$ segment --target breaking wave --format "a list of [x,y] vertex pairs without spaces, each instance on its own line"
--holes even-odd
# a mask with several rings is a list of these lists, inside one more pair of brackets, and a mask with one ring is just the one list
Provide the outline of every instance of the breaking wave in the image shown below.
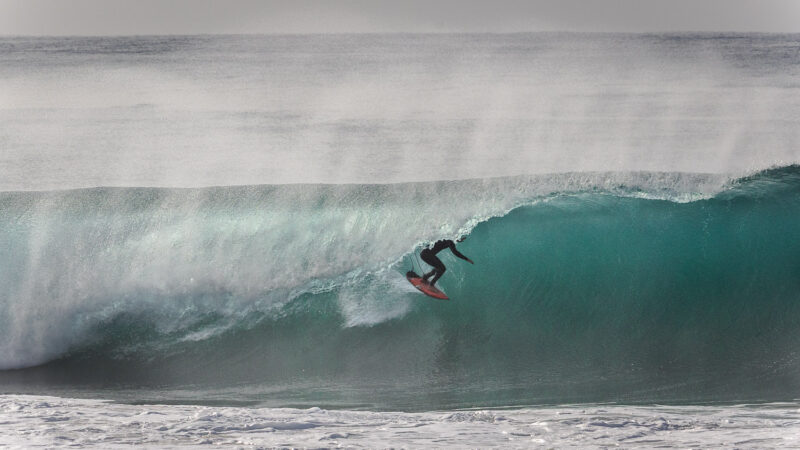
[[[0,272],[0,375],[7,378],[34,371],[54,377],[90,378],[103,366],[102,379],[137,384],[282,385],[325,386],[333,384],[375,390],[377,386],[420,386],[417,396],[430,396],[443,386],[460,386],[467,393],[452,401],[485,405],[540,401],[627,400],[645,401],[792,398],[800,394],[800,223],[800,167],[770,169],[744,178],[678,173],[583,173],[406,184],[238,186],[195,189],[101,188],[66,191],[0,193],[2,268]],[[404,273],[419,263],[413,255],[432,240],[470,235],[458,248],[477,263],[473,266],[445,254],[448,271],[439,284],[453,300],[445,303],[423,297],[404,280]]]

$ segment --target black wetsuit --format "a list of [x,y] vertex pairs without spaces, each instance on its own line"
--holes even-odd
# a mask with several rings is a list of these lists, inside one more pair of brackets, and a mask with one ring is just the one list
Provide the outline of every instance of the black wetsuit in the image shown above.
[[433,270],[422,277],[426,282],[429,277],[435,274],[434,278],[430,281],[430,285],[434,285],[447,269],[442,262],[436,255],[439,252],[447,248],[451,250],[454,255],[467,261],[471,261],[468,258],[456,250],[455,243],[451,240],[440,240],[434,243],[433,247],[424,249],[421,251],[420,256],[426,263],[434,267],[434,270]]

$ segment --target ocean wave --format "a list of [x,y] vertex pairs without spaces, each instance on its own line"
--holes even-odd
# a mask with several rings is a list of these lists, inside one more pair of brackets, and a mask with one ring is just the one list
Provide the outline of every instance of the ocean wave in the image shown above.
[[[9,369],[44,364],[88,376],[96,364],[112,365],[103,375],[129,382],[268,383],[325,380],[368,386],[378,383],[464,383],[465,389],[491,379],[503,401],[549,397],[607,399],[625,392],[640,399],[768,396],[798,389],[800,304],[800,227],[795,219],[800,211],[800,168],[788,165],[741,178],[677,173],[591,173],[386,185],[303,185],[226,187],[197,189],[105,188],[56,192],[12,192],[0,194],[4,268],[0,275],[6,298],[0,311],[0,368]],[[445,305],[428,301],[404,281],[403,274],[419,262],[412,255],[434,239],[470,234],[458,248],[477,262],[474,267],[444,255],[449,270],[439,283],[453,300]]]

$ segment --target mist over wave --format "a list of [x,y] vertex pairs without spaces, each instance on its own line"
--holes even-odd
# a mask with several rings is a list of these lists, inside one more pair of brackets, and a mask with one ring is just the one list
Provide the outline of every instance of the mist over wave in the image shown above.
[[[180,189],[110,188],[52,192],[11,192],[0,195],[3,225],[4,270],[0,275],[5,298],[1,315],[3,369],[20,368],[52,361],[34,371],[46,378],[93,380],[92,367],[105,367],[102,379],[146,386],[195,383],[217,386],[250,385],[269,390],[282,385],[322,386],[337,383],[361,393],[376,386],[420,386],[423,395],[457,383],[469,396],[430,400],[451,406],[471,401],[489,405],[529,401],[632,400],[775,398],[796,395],[800,314],[800,227],[796,226],[800,170],[792,165],[732,181],[723,176],[659,173],[572,174],[393,185],[303,185]],[[477,262],[471,267],[444,255],[449,270],[440,283],[453,300],[442,304],[420,296],[402,276],[419,262],[411,255],[428,242],[469,233],[469,238],[458,247]],[[423,401],[406,392],[405,402]]]
[[627,34],[524,33],[520,34],[426,35],[197,36],[30,38],[0,38],[0,137],[3,147],[1,190],[47,190],[103,186],[152,186],[183,187],[299,183],[372,183],[426,181],[585,171],[636,171],[742,173],[800,161],[800,101],[798,35],[726,34],[631,35]]

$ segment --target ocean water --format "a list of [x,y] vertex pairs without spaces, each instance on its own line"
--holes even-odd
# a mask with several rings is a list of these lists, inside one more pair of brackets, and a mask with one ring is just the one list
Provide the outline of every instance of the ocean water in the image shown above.
[[[502,35],[213,36],[0,39],[0,373],[1,445],[88,446],[135,444],[178,446],[212,443],[246,446],[715,446],[796,446],[800,387],[800,135],[800,35],[640,35],[547,33]],[[457,247],[476,262],[474,266],[444,254],[447,272],[438,284],[452,299],[446,303],[421,296],[404,278],[406,270],[421,270],[417,253],[436,239],[467,236]]]

